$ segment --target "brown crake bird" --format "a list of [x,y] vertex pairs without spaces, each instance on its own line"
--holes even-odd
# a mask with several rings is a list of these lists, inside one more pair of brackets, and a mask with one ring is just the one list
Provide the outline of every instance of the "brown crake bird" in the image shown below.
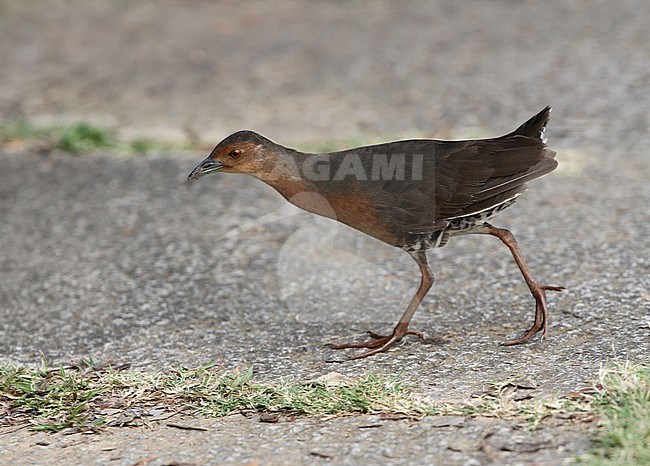
[[243,173],[256,177],[274,188],[290,202],[307,211],[334,219],[371,236],[408,252],[418,264],[422,275],[420,286],[391,334],[386,336],[370,332],[372,341],[329,345],[334,348],[368,348],[366,352],[352,357],[356,359],[387,350],[409,333],[422,338],[422,334],[408,328],[415,311],[433,284],[434,278],[428,264],[426,249],[445,245],[450,237],[465,234],[489,234],[498,237],[510,250],[535,300],[536,306],[534,323],[522,337],[502,343],[508,345],[527,343],[539,331],[542,339],[547,335],[549,319],[545,291],[562,291],[562,287],[540,285],[533,277],[511,232],[491,225],[488,221],[500,211],[513,204],[518,196],[526,190],[526,182],[545,175],[556,168],[555,152],[547,148],[544,133],[552,108],[547,107],[514,131],[501,137],[486,139],[450,141],[421,139],[399,141],[322,154],[307,154],[279,145],[252,131],[239,131],[222,140],[206,159],[191,172],[188,179],[195,179],[212,172]]

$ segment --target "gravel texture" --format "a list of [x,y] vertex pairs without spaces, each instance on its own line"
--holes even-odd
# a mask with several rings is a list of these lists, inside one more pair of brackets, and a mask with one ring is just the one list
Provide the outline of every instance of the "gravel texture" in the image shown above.
[[[477,137],[507,133],[550,102],[554,107],[548,142],[558,153],[559,169],[531,185],[531,190],[494,222],[515,232],[534,273],[545,283],[566,286],[567,292],[550,294],[550,339],[509,349],[497,344],[529,327],[535,307],[506,248],[492,237],[459,237],[429,255],[437,281],[412,323],[427,335],[424,342],[408,339],[393,351],[360,361],[346,361],[347,353],[324,348],[324,343],[358,337],[367,329],[390,331],[418,285],[417,267],[406,254],[335,223],[287,207],[281,197],[260,182],[243,176],[214,175],[189,184],[184,178],[205,154],[191,153],[129,157],[117,154],[43,155],[5,150],[0,156],[0,359],[33,364],[42,354],[55,363],[88,356],[127,362],[145,369],[221,361],[226,367],[253,367],[258,380],[313,378],[327,372],[401,374],[435,399],[464,401],[491,381],[526,373],[538,383],[533,395],[565,394],[590,382],[607,359],[646,361],[650,348],[650,182],[649,146],[650,4],[642,1],[339,2],[71,1],[51,3],[0,1],[0,119],[22,118],[46,124],[80,120],[109,124],[125,138],[141,135],[179,140],[187,135],[211,144],[245,126],[287,145],[350,138],[384,140],[402,136]],[[98,436],[52,436],[0,430],[0,461],[16,464],[105,463],[190,464],[377,464],[558,464],[590,446],[590,426],[550,425],[532,433],[500,420],[468,420],[460,426],[433,428],[432,421],[391,421],[362,417],[331,420],[305,419],[271,425],[237,416],[221,420],[190,419],[209,428],[207,432],[184,432],[161,425],[143,429],[116,429]]]

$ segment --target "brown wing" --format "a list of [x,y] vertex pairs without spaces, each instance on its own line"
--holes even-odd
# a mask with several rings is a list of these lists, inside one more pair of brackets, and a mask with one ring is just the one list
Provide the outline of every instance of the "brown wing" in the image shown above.
[[[377,147],[374,152],[388,150],[394,153],[423,154],[422,180],[385,180],[379,184],[367,183],[366,195],[387,222],[387,227],[403,236],[408,233],[421,233],[445,228],[447,219],[474,213],[500,203],[524,191],[526,182],[552,171],[558,165],[554,158],[555,152],[548,150],[541,140],[517,135],[485,140],[448,142],[444,141],[406,141],[397,143],[392,147]],[[413,167],[408,165],[406,172],[410,173]]]
[[[526,182],[552,171],[557,165],[554,152],[548,149],[542,138],[550,109],[546,108],[513,132],[499,138],[464,141],[408,140],[357,148],[324,155],[335,174],[352,156],[362,164],[365,175],[373,173],[373,163],[393,157],[404,157],[404,178],[395,177],[388,179],[358,179],[353,176],[342,179],[331,179],[310,183],[308,188],[322,195],[331,205],[338,220],[384,241],[396,245],[405,244],[412,235],[434,232],[446,228],[449,219],[474,213],[498,204],[524,191]],[[317,208],[307,209],[321,215],[328,215]],[[359,214],[358,209],[364,209],[364,215]]]

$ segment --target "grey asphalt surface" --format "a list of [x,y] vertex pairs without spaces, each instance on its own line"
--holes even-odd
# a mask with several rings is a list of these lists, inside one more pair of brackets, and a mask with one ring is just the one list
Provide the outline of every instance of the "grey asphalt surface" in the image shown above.
[[[437,282],[413,320],[413,328],[425,332],[425,342],[408,339],[393,351],[360,361],[346,361],[348,353],[325,348],[324,343],[361,337],[367,329],[390,331],[415,290],[419,279],[416,266],[406,254],[335,223],[289,208],[271,188],[244,176],[214,175],[189,184],[185,178],[204,153],[134,156],[100,153],[79,157],[53,152],[47,156],[6,149],[0,156],[0,360],[35,364],[42,354],[53,363],[86,357],[132,363],[137,369],[218,362],[229,368],[253,366],[256,380],[312,378],[327,372],[401,374],[434,399],[463,401],[490,382],[525,373],[538,382],[533,396],[568,393],[594,380],[607,359],[645,361],[650,348],[649,119],[650,49],[647,2],[386,2],[137,2],[63,2],[37,10],[25,2],[0,1],[0,117],[48,123],[81,119],[109,124],[122,136],[145,135],[178,139],[188,135],[213,144],[233,130],[251,128],[287,146],[336,139],[384,140],[406,136],[477,137],[507,133],[548,103],[554,106],[548,142],[558,153],[559,169],[531,185],[531,190],[493,222],[515,232],[534,273],[543,283],[566,286],[567,292],[549,295],[551,320],[549,340],[507,349],[497,344],[529,327],[535,307],[506,248],[493,238],[469,235],[429,254]],[[557,464],[590,446],[589,430],[562,424],[531,433],[503,420],[469,420],[461,427],[434,428],[423,422],[353,418],[268,425],[239,417],[200,421],[211,428],[207,433],[180,433],[162,426],[136,431],[121,429],[104,437],[52,440],[49,447],[32,452],[36,437],[13,432],[2,435],[0,462],[56,464],[61,457],[82,464],[114,458],[113,464],[133,464],[149,454],[154,465],[183,460],[194,464],[383,463],[392,464]],[[518,437],[522,446],[547,435],[551,446],[532,451],[493,442]],[[453,447],[460,436],[472,444]],[[117,449],[100,453],[107,442]]]

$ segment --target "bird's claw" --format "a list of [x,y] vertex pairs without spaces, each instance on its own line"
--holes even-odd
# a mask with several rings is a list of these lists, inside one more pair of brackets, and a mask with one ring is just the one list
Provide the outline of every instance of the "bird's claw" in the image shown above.
[[521,337],[505,341],[501,343],[501,346],[511,346],[528,343],[531,341],[535,334],[541,331],[540,341],[542,341],[546,338],[548,331],[548,311],[545,296],[545,291],[556,291],[560,292],[565,290],[565,287],[544,285],[536,285],[530,289],[536,301],[536,306],[535,321],[532,327]]
[[355,342],[336,344],[327,344],[328,347],[335,349],[360,348],[369,348],[371,350],[354,356],[350,356],[349,359],[359,359],[367,357],[377,353],[386,351],[391,348],[394,344],[402,340],[405,335],[414,335],[421,339],[424,339],[424,335],[420,332],[404,329],[398,324],[391,335],[383,335],[370,331],[367,332],[373,340],[364,342]]

